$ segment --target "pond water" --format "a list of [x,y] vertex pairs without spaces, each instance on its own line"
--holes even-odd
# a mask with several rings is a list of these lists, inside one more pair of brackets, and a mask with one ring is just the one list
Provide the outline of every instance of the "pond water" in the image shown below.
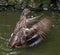
[[52,28],[48,35],[48,38],[47,39],[43,41],[39,44],[31,48],[24,48],[18,49],[14,48],[16,49],[10,48],[8,47],[7,44],[9,37],[10,39],[10,34],[12,33],[15,26],[15,25],[19,19],[20,13],[19,12],[5,11],[4,12],[0,12],[0,55],[60,55],[60,11],[43,11],[39,12],[39,15],[44,14],[42,18],[41,16],[41,19],[46,16],[50,16],[52,18],[50,18],[52,22],[54,27]]

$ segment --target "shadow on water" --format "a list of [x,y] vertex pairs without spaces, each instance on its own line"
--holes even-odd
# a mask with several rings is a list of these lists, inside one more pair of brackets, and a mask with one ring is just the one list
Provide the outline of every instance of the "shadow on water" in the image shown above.
[[51,19],[53,23],[53,27],[48,35],[48,38],[47,39],[42,41],[43,42],[31,48],[25,48],[17,49],[9,48],[7,45],[8,40],[10,37],[11,32],[12,33],[16,23],[19,19],[20,13],[16,12],[6,11],[8,12],[4,12],[0,13],[0,54],[3,55],[60,55],[60,12],[58,11],[42,11],[39,13],[38,14],[38,15],[43,14],[44,14],[44,16],[40,18],[42,19],[42,18],[46,16],[50,16],[51,18],[49,19]]

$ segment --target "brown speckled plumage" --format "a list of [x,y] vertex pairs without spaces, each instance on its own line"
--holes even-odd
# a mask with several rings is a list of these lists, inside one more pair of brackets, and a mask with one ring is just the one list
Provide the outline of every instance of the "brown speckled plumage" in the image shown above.
[[[26,24],[28,23],[26,22],[26,16],[31,11],[27,9],[23,10],[22,15],[21,15],[20,19],[16,25],[15,29],[14,30],[13,34],[11,35],[11,38],[9,39],[9,43],[8,44],[10,47],[14,47],[14,46],[21,45],[25,44],[25,46],[27,46],[27,40],[33,37],[32,36],[36,35],[37,34],[37,36],[43,39],[46,38],[47,35],[51,27],[51,21],[47,18],[42,19],[42,20],[32,26],[30,29],[27,28],[27,25]],[[27,13],[26,13],[27,10]],[[25,12],[24,11],[25,11]],[[27,29],[28,29],[28,30]]]

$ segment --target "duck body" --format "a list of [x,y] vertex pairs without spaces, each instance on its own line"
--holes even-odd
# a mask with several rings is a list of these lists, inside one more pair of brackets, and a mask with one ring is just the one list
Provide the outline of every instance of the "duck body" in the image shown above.
[[[27,38],[26,36],[26,42],[25,40],[21,40],[18,42],[17,38],[18,40],[18,36],[17,34],[14,38],[13,36],[12,38],[13,34],[12,32],[11,37],[9,40],[10,43],[9,43],[11,47],[20,48],[33,47],[33,46],[38,44],[39,43],[43,40],[40,36],[39,38],[39,35],[35,34],[36,35],[31,35],[29,38],[29,34]],[[26,28],[26,31],[30,29]],[[13,40],[12,41],[12,39],[13,39]],[[11,42],[12,42],[12,43],[11,44]]]
[[[32,46],[36,45],[42,41],[43,39],[41,37],[40,38],[38,34],[33,34],[35,35],[28,34],[30,35],[27,35],[26,39],[26,43],[25,41],[22,45],[19,45],[22,47],[34,47]],[[29,30],[30,32],[30,29]],[[27,30],[26,29],[26,31],[27,31]],[[18,47],[19,47],[19,46],[18,46]]]
[[[19,48],[26,47],[31,47],[38,44],[39,43],[44,39],[45,39],[51,27],[51,21],[49,19],[45,18],[40,21],[32,26],[31,28],[27,28],[27,27],[26,23],[27,25],[26,18],[26,14],[30,12],[25,13],[23,16],[20,17],[20,21],[17,22],[19,23],[17,23],[13,33],[11,34],[11,38],[9,40],[8,45],[11,47]],[[25,12],[26,12],[26,10],[22,11]],[[28,8],[27,11],[29,11]],[[34,19],[33,18],[33,20],[34,20]]]

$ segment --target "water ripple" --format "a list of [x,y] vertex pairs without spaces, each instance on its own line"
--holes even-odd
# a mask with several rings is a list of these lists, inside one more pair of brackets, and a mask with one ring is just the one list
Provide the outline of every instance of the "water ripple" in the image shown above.
[[0,39],[4,41],[8,41],[8,39],[4,38],[1,36],[0,35]]

